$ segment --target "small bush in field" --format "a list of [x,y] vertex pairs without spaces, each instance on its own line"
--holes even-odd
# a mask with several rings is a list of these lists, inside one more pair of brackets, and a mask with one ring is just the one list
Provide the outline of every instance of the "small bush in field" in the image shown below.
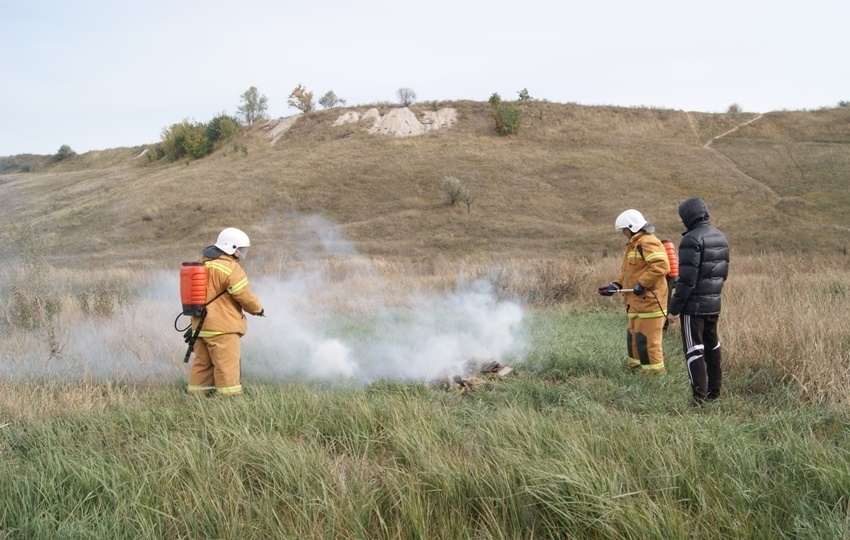
[[499,106],[494,108],[493,113],[497,132],[503,136],[518,133],[521,125],[521,112],[517,107],[509,106]]
[[501,104],[501,97],[498,93],[494,92],[490,97],[488,101],[492,108],[496,108],[500,106]]
[[743,112],[742,107],[737,103],[732,103],[727,109],[727,113],[732,114],[738,114]]
[[113,315],[118,307],[128,304],[131,300],[131,294],[124,288],[113,283],[99,283],[90,291],[79,294],[78,299],[81,311],[87,316],[104,317]]
[[448,197],[450,205],[454,206],[461,199],[465,189],[461,182],[458,178],[448,176],[443,178],[442,183],[442,188]]
[[56,294],[48,293],[39,294],[26,291],[21,288],[15,287],[12,291],[12,299],[10,307],[9,319],[12,324],[22,329],[36,329],[48,324],[60,313],[62,307],[61,302]]

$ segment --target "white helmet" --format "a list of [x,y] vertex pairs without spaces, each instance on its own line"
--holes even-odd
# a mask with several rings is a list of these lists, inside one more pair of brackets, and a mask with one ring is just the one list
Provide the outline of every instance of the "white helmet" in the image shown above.
[[615,230],[621,230],[627,228],[633,233],[636,233],[644,227],[647,223],[647,221],[639,211],[634,209],[630,209],[623,212],[616,218],[615,225]]
[[250,242],[247,234],[240,230],[235,228],[227,228],[221,231],[215,244],[215,246],[224,252],[229,255],[233,255],[237,249],[250,246]]

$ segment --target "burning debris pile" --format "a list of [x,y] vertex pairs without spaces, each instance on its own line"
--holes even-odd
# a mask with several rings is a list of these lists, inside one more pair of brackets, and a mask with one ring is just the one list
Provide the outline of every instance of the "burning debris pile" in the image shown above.
[[448,378],[437,379],[435,385],[441,388],[448,389],[456,388],[461,395],[474,390],[488,381],[498,380],[506,377],[514,370],[509,366],[503,365],[496,361],[488,361],[482,364],[469,363],[467,372],[464,376],[459,375],[453,376],[450,381]]

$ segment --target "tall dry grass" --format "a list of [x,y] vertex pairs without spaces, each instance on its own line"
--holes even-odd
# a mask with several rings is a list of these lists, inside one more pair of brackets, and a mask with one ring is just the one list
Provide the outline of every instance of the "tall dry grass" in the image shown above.
[[772,255],[760,257],[747,256],[733,261],[731,277],[724,291],[724,305],[721,322],[721,337],[729,374],[753,376],[754,384],[788,383],[798,388],[807,396],[817,402],[831,401],[850,404],[850,317],[850,276],[846,257],[816,258]]
[[[703,147],[705,140],[750,119],[752,115],[689,115],[681,111],[543,103],[528,104],[519,135],[500,138],[493,128],[491,110],[487,103],[450,102],[459,114],[456,126],[403,140],[369,133],[365,128],[332,125],[343,111],[338,109],[306,114],[274,146],[261,126],[240,134],[234,143],[199,161],[144,164],[132,158],[137,149],[117,149],[64,161],[49,170],[4,175],[0,187],[0,228],[8,234],[22,221],[63,238],[52,254],[57,264],[73,265],[79,252],[96,253],[104,266],[149,259],[152,249],[159,255],[179,258],[181,246],[208,243],[223,226],[240,225],[258,245],[276,245],[292,222],[291,215],[321,213],[343,228],[364,254],[389,258],[449,256],[459,258],[489,253],[505,258],[555,258],[575,251],[590,259],[612,249],[610,223],[627,205],[641,209],[666,236],[679,233],[676,204],[696,194],[708,200],[715,223],[728,232],[740,252],[840,250],[846,248],[838,218],[843,199],[841,177],[847,165],[847,111],[839,109],[816,113],[773,113],[713,144],[728,160]],[[445,176],[455,176],[478,195],[470,211],[448,205],[439,183]],[[789,231],[807,241],[788,242]],[[777,204],[775,192],[785,199]]]
[[[725,285],[720,328],[727,377],[743,377],[753,393],[768,385],[788,385],[798,389],[813,402],[847,404],[850,393],[850,320],[844,315],[850,311],[850,273],[845,266],[845,257],[803,257],[776,254],[762,257],[750,256],[733,257],[729,279]],[[440,294],[481,278],[489,282],[498,298],[518,301],[534,310],[559,307],[585,312],[622,310],[620,298],[599,298],[596,288],[615,279],[619,268],[619,257],[539,259],[481,257],[458,260],[445,257],[406,259],[332,255],[313,260],[271,259],[253,261],[249,272],[256,283],[263,275],[278,280],[305,270],[321,271],[326,284],[309,301],[323,305],[331,312],[357,314],[372,302],[403,308],[416,294]],[[47,266],[40,277],[32,281],[25,272],[4,275],[1,294],[5,308],[0,320],[6,334],[0,353],[13,360],[34,350],[58,359],[72,337],[71,328],[104,327],[119,319],[124,349],[139,350],[138,354],[159,354],[164,350],[145,344],[160,332],[152,328],[136,337],[132,332],[136,312],[161,311],[169,300],[161,298],[162,292],[151,295],[156,273],[117,269],[84,273]],[[22,307],[32,309],[33,325],[20,320]],[[54,316],[46,312],[49,300],[58,303]],[[141,290],[147,290],[144,302],[136,298]],[[173,299],[176,314],[179,299]]]

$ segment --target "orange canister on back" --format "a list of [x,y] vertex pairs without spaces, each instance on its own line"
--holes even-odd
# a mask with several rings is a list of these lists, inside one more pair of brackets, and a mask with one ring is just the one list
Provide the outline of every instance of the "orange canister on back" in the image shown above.
[[183,314],[191,316],[200,316],[206,303],[207,279],[207,270],[204,262],[183,262],[180,274],[180,290],[183,309]]
[[679,266],[678,259],[675,246],[671,240],[663,240],[662,243],[666,250],[669,263],[670,269],[668,276],[675,278],[679,276]]

